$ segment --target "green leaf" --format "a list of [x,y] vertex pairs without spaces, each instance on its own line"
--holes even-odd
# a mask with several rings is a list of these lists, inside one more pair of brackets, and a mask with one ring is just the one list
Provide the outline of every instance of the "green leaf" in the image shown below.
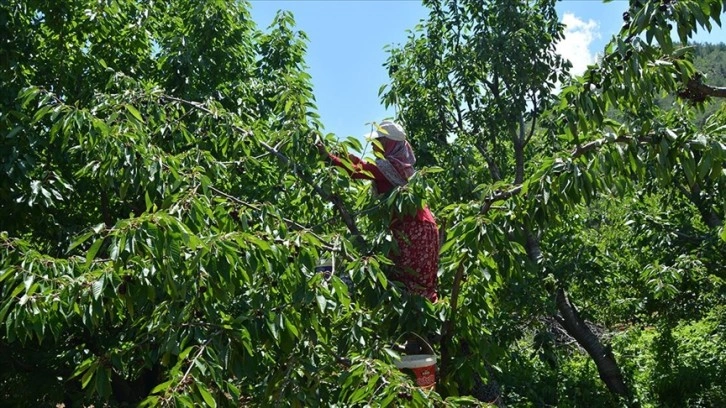
[[350,303],[350,298],[348,292],[348,288],[346,284],[337,276],[333,276],[331,280],[334,289],[337,296],[338,301],[345,307],[349,307]]
[[205,375],[208,369],[206,363],[199,358],[193,359],[193,363],[197,368],[202,375]]
[[33,283],[35,278],[34,275],[28,275],[24,281],[24,283],[25,291],[28,292]]
[[203,383],[198,382],[197,381],[196,386],[198,390],[208,407],[216,408],[217,407],[217,403],[213,396],[211,394]]
[[383,407],[387,407],[395,400],[396,396],[396,394],[389,392],[387,396],[380,402],[380,406]]
[[277,341],[279,340],[279,333],[277,327],[274,322],[268,320],[266,323],[274,339]]
[[684,46],[686,47],[681,47],[675,50],[674,51],[672,55],[678,58],[682,57],[687,53],[692,51],[696,48],[693,46]]
[[254,235],[249,235],[245,237],[246,239],[254,244],[263,251],[267,252],[271,250],[271,248],[270,244],[266,241]]
[[89,249],[86,255],[86,266],[89,266],[95,257],[102,244],[103,244],[104,238],[98,238],[92,245]]
[[140,122],[144,122],[140,113],[136,108],[129,104],[125,104],[124,106],[127,111],[136,119]]
[[286,316],[283,316],[283,318],[285,326],[289,332],[293,334],[296,338],[300,338],[300,333],[297,327],[294,326]]
[[385,353],[389,355],[394,361],[399,360],[401,359],[401,355],[399,353],[392,349],[388,347],[384,347],[383,349]]
[[36,87],[29,87],[22,89],[18,96],[18,100],[21,101],[21,107],[26,110],[27,105],[40,93],[40,89]]
[[112,392],[111,388],[110,379],[110,368],[104,368],[106,369],[97,370],[97,373],[95,377],[96,381],[95,387],[97,394],[103,398],[108,397]]
[[145,191],[144,197],[145,199],[146,213],[150,212],[152,208],[152,202],[149,196],[148,191]]
[[32,123],[36,123],[42,119],[52,108],[52,106],[46,105],[41,107],[41,108],[37,110],[33,117]]
[[363,386],[359,386],[356,390],[351,396],[349,402],[353,405],[363,400],[366,396],[367,388]]
[[98,362],[94,361],[88,369],[86,370],[81,379],[81,384],[83,389],[85,389],[93,377],[98,367]]
[[93,298],[97,300],[99,299],[103,291],[104,285],[104,277],[102,276],[92,284],[92,290]]
[[709,175],[712,170],[712,161],[710,152],[705,152],[698,166],[698,175],[700,180],[704,180]]
[[20,125],[14,128],[5,136],[7,139],[11,139],[24,128]]
[[324,313],[326,308],[327,303],[327,299],[322,295],[316,295],[316,299],[321,312],[322,313]]
[[376,273],[377,280],[380,282],[383,289],[386,289],[388,285],[388,281],[384,274],[379,270]]
[[443,244],[440,250],[440,253],[443,254],[447,252],[453,247],[456,242],[457,241],[453,239],[449,239]]
[[77,238],[72,242],[67,251],[68,252],[72,251],[74,249],[83,243],[94,234],[94,231],[88,231]]
[[152,389],[150,393],[153,394],[162,393],[168,389],[174,381],[175,380],[170,380],[159,384]]
[[711,1],[710,4],[711,9],[710,11],[710,15],[717,24],[720,28],[721,26],[721,22],[720,18],[722,9],[722,5],[720,1]]
[[6,315],[10,308],[12,304],[14,299],[12,298],[6,301],[3,307],[0,311],[0,323],[5,321],[4,320]]
[[140,402],[139,407],[143,408],[144,407],[155,407],[159,406],[159,398],[160,397],[156,396],[151,395],[153,396],[149,396]]
[[7,267],[9,268],[4,269],[0,275],[0,282],[2,282],[8,277],[16,271],[17,270],[13,267]]
[[356,170],[352,162],[346,158],[340,158],[340,162],[346,170],[350,173],[354,173],[357,171]]
[[689,186],[693,186],[696,182],[695,177],[696,179],[696,169],[695,162],[692,156],[688,153],[686,153],[686,156],[682,159],[682,163],[685,175]]
[[184,360],[195,347],[196,346],[190,346],[186,348],[178,355],[179,360]]
[[346,138],[345,144],[356,151],[361,152],[362,152],[363,148],[362,144],[360,142],[357,138],[350,136]]
[[175,402],[185,407],[193,408],[196,406],[195,405],[190,399],[187,395],[175,395]]
[[109,257],[113,260],[117,260],[120,249],[120,243],[118,239],[114,239],[111,244],[109,250]]

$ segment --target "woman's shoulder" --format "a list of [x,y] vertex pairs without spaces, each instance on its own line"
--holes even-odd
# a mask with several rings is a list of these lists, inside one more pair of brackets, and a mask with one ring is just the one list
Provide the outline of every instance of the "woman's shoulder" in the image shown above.
[[418,212],[417,214],[417,218],[421,221],[429,222],[435,224],[437,223],[433,214],[428,206],[424,205]]

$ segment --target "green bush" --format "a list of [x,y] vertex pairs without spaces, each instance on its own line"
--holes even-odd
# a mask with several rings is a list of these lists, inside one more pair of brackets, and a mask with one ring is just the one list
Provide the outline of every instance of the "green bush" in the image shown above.
[[704,319],[695,322],[678,324],[673,327],[646,328],[641,330],[633,330],[614,339],[614,347],[618,352],[624,369],[630,376],[639,399],[644,407],[709,407],[726,406],[726,358],[726,347],[724,343],[726,332],[726,307],[714,308]]

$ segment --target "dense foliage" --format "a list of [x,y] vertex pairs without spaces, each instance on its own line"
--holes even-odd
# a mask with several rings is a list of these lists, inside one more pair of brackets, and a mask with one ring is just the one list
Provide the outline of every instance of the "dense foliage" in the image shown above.
[[[247,2],[173,0],[164,2],[65,0],[51,2],[12,0],[0,6],[0,211],[0,402],[6,406],[109,405],[177,406],[460,405],[477,403],[466,395],[479,383],[500,384],[504,401],[517,406],[714,406],[723,405],[725,318],[726,109],[709,101],[722,96],[723,46],[690,47],[689,32],[720,23],[723,0],[632,1],[621,31],[607,46],[601,60],[575,79],[553,48],[563,35],[552,0],[426,0],[430,16],[412,31],[408,43],[390,50],[390,84],[381,91],[384,102],[396,104],[423,165],[410,184],[381,199],[320,159],[313,145],[321,139],[336,151],[365,150],[357,140],[336,141],[334,135],[322,135],[304,59],[306,39],[284,11],[263,31],[251,21]],[[389,210],[407,211],[425,202],[432,207],[446,236],[441,249],[441,299],[436,305],[408,295],[386,278]],[[429,336],[440,359],[437,390],[425,393],[392,364],[398,353],[395,345],[408,331]],[[327,281],[313,270],[320,257],[332,257],[351,287],[337,276]],[[680,44],[669,37],[675,26]]]

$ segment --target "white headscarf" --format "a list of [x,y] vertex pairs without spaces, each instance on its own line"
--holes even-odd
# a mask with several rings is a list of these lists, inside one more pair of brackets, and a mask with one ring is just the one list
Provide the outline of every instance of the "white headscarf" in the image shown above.
[[376,164],[388,181],[395,186],[402,186],[406,184],[415,171],[414,167],[416,159],[410,144],[405,140],[402,141],[392,140],[388,138],[380,138],[383,146],[383,154],[384,158],[376,160]]

